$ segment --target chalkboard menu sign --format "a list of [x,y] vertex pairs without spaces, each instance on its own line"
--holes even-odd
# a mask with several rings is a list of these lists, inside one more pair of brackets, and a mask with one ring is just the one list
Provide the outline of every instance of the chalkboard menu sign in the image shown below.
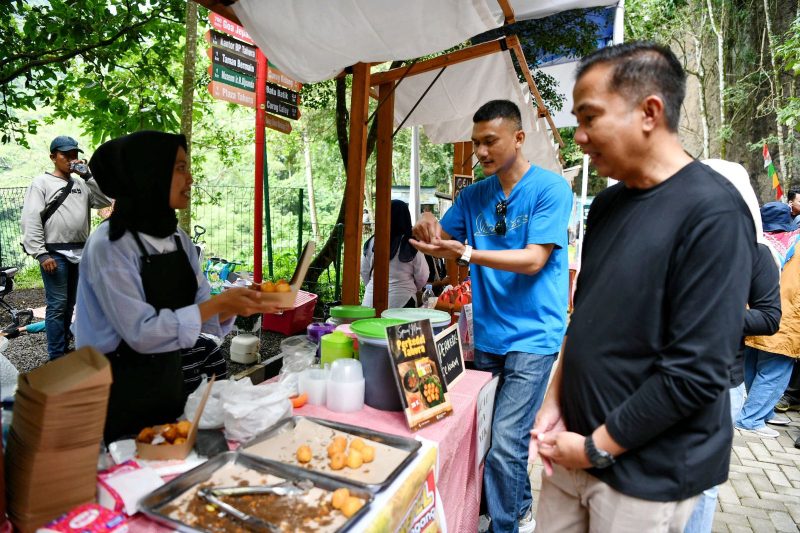
[[457,197],[461,191],[473,183],[473,176],[467,175],[460,175],[456,174],[454,177],[454,181],[453,202]]
[[452,388],[457,381],[464,375],[464,361],[462,352],[458,325],[454,324],[441,332],[434,338],[437,354],[442,372],[448,388]]
[[424,320],[388,327],[386,330],[393,371],[410,429],[415,430],[451,414],[452,407],[450,402],[447,383],[442,373],[436,351],[430,320]]

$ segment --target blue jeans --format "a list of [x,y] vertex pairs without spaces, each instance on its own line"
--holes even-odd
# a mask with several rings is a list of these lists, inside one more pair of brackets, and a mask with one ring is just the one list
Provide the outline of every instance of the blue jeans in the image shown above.
[[794,359],[783,355],[770,353],[752,348],[745,347],[745,385],[748,394],[737,420],[736,425],[745,429],[757,429],[765,426],[766,422],[774,416],[774,407],[783,393],[790,380]]
[[58,263],[55,272],[49,273],[40,268],[44,286],[46,303],[45,326],[48,344],[48,357],[52,360],[63,355],[67,347],[67,340],[70,335],[70,328],[75,304],[78,280],[78,271],[79,265],[70,262],[62,256],[57,254],[50,255]]
[[500,378],[495,399],[492,427],[492,442],[486,458],[483,483],[485,500],[491,521],[491,528],[494,533],[509,532],[514,533],[518,532],[518,520],[524,516],[532,504],[531,486],[527,471],[530,432],[537,412],[543,400],[551,370],[557,354],[542,355],[523,352],[510,352],[504,355],[495,355],[475,349],[475,362],[476,369],[490,372]]
[[[696,504],[691,516],[684,529],[684,533],[710,533],[712,529],[714,514],[719,491],[719,486],[715,486],[704,491],[701,495]],[[732,423],[735,423],[741,410],[744,400],[745,386],[742,382],[740,385],[729,389],[731,408],[731,417]]]

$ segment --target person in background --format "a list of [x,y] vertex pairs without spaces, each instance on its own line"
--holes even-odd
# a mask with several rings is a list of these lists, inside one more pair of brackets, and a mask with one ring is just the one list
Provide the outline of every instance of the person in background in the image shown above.
[[102,208],[110,205],[110,199],[103,195],[84,161],[79,160],[80,149],[76,140],[67,136],[58,136],[50,143],[50,158],[53,164],[53,170],[36,177],[28,188],[24,202],[21,222],[24,251],[39,261],[45,291],[46,309],[45,322],[48,356],[51,361],[67,352],[71,337],[70,331],[78,283],[79,265],[85,242],[90,232],[90,208]]
[[432,284],[432,289],[435,295],[439,296],[447,285],[450,284],[450,279],[447,273],[445,261],[440,258],[425,254],[425,259],[429,269],[428,284]]
[[675,532],[684,529],[700,493],[727,480],[733,431],[730,421],[730,368],[741,340],[756,243],[752,219],[742,196],[730,182],[709,167],[691,158],[680,144],[678,128],[687,79],[681,63],[670,49],[653,43],[633,41],[600,49],[584,57],[577,68],[572,107],[578,121],[575,140],[600,174],[620,181],[595,197],[589,212],[573,312],[564,341],[561,358],[531,434],[531,453],[541,456],[545,469],[537,513],[538,533],[601,531]]
[[185,136],[154,131],[141,131],[106,142],[97,149],[89,164],[103,192],[115,198],[115,207],[111,216],[94,231],[87,241],[78,289],[74,329],[77,347],[92,346],[109,357],[113,377],[104,434],[106,443],[138,433],[142,428],[176,419],[183,411],[185,401],[181,351],[195,346],[202,331],[221,337],[229,331],[236,316],[275,312],[280,310],[265,301],[262,292],[243,288],[233,288],[211,298],[209,284],[200,269],[196,250],[187,234],[177,227],[176,209],[186,208],[190,201],[192,178],[187,161]]
[[790,189],[787,197],[788,203],[791,209],[791,214],[793,221],[796,226],[800,225],[800,190],[796,189]]
[[475,367],[499,376],[492,426],[492,442],[486,458],[484,473],[484,497],[492,532],[531,532],[536,527],[533,512],[531,487],[527,469],[528,434],[541,401],[566,327],[568,292],[567,230],[572,203],[572,193],[567,181],[562,177],[530,163],[521,153],[525,138],[519,108],[509,100],[494,100],[483,105],[474,114],[472,136],[474,151],[487,178],[463,189],[439,223],[431,213],[424,213],[414,229],[414,246],[426,254],[457,261],[462,266],[469,265],[472,288],[474,319]]
[[[429,275],[429,270],[424,254],[418,252],[409,242],[412,230],[410,212],[407,204],[400,200],[392,200],[391,205],[390,251],[389,276],[389,308],[417,307],[417,292],[423,288],[427,282]],[[360,274],[365,286],[365,291],[362,306],[373,307],[374,235],[364,243]]]
[[775,415],[774,408],[789,383],[795,360],[800,358],[800,337],[796,333],[800,324],[800,307],[795,296],[800,290],[800,259],[796,257],[796,247],[800,233],[792,220],[790,206],[781,202],[770,202],[761,207],[761,215],[765,239],[779,255],[781,267],[780,292],[782,315],[778,332],[771,336],[750,337],[746,340],[745,359],[745,382],[747,397],[736,421],[736,426],[740,431],[764,438],[777,438],[781,433],[765,424],[789,425],[788,417]]
[[[779,284],[779,266],[770,247],[763,236],[762,227],[757,198],[753,190],[746,170],[739,164],[717,159],[701,161],[726,178],[737,188],[748,207],[753,221],[758,250],[753,259],[752,275],[743,332],[744,335],[771,335],[778,330],[781,317],[781,308]],[[698,501],[684,529],[684,533],[711,533],[719,489],[718,485],[704,491]],[[730,386],[731,424],[735,423],[744,402],[745,395],[744,374],[744,338],[742,338],[736,357],[730,368]]]

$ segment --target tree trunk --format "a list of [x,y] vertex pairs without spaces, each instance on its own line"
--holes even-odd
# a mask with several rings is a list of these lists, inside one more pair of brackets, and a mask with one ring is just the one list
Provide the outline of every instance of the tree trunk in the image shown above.
[[[336,78],[336,126],[338,143],[346,175],[348,160],[349,139],[348,134],[349,114],[346,104],[346,81],[344,77]],[[320,248],[310,266],[306,279],[309,290],[314,291],[320,275],[335,261],[339,243],[336,231],[333,231],[324,245]],[[377,122],[373,120],[367,137],[366,160],[370,157],[376,145],[377,137]],[[343,196],[335,225],[343,224],[345,215],[345,202]],[[389,68],[397,68],[402,65],[403,61],[394,61]]]
[[309,142],[307,131],[303,130],[302,133],[302,137],[304,148],[306,181],[308,197],[310,218],[313,236],[315,241],[319,239],[319,231],[316,207],[313,184],[313,176],[311,158],[310,140]]
[[778,142],[779,178],[783,177],[785,185],[789,182],[786,170],[786,164],[784,154],[785,149],[784,142],[784,127],[779,118],[777,113],[782,105],[782,86],[780,82],[780,74],[778,65],[776,63],[776,56],[774,39],[772,29],[772,22],[769,7],[768,0],[763,0],[766,29],[771,67],[772,87],[772,97],[773,109],[776,121]]
[[[719,24],[715,21],[714,8],[711,0],[707,0],[707,6],[710,24],[713,32],[716,37],[717,45],[718,79],[719,89],[719,112],[720,116],[719,131],[724,132],[727,126],[726,120],[725,77],[724,48],[723,32],[722,25],[724,21],[725,11],[723,2],[719,19]],[[720,158],[725,159],[726,155],[726,139],[727,135],[723,133],[720,139]]]
[[[706,105],[705,76],[705,70],[703,64],[703,53],[702,34],[699,39],[696,35],[692,35],[692,39],[694,44],[694,54],[697,65],[697,71],[696,76],[698,80],[698,96],[703,138],[703,158],[707,160],[710,156],[710,149],[709,126],[708,113]],[[701,28],[705,25],[701,23]]]
[[[197,26],[198,10],[196,2],[188,1],[186,5],[186,46],[184,58],[184,65],[182,89],[181,114],[181,132],[185,135],[187,143],[187,158],[188,168],[191,168],[192,125],[195,77],[195,68],[197,48]],[[190,202],[188,207],[179,211],[179,225],[189,234],[192,219]]]

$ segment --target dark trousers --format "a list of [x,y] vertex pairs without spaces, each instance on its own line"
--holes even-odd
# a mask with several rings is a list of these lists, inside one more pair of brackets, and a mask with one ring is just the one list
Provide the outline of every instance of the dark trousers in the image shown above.
[[785,390],[784,395],[789,397],[792,401],[792,403],[800,403],[800,365],[795,361],[792,372],[789,384]]
[[40,268],[45,290],[46,307],[45,324],[48,348],[48,354],[50,361],[65,354],[71,336],[70,329],[76,298],[78,279],[79,265],[72,263],[62,256],[54,253],[50,256],[56,261],[57,267],[55,271],[49,273]]

